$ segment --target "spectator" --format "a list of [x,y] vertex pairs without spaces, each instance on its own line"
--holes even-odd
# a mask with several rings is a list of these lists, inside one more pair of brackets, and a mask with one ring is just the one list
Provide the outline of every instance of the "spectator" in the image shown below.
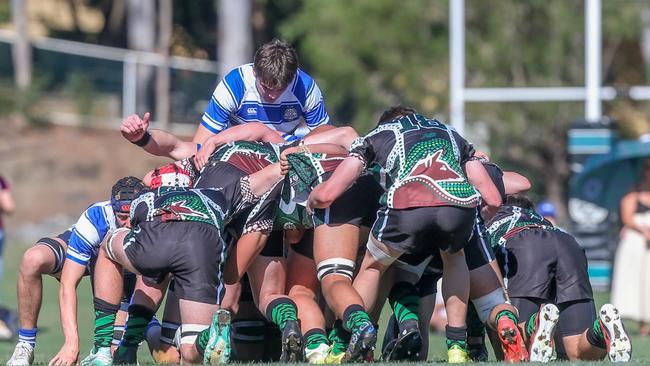
[[2,282],[3,268],[3,251],[4,247],[5,235],[3,223],[2,218],[4,214],[8,214],[12,213],[15,208],[15,203],[8,182],[0,175],[0,283]]
[[549,200],[545,200],[538,203],[537,208],[537,212],[545,219],[550,222],[555,226],[557,226],[556,216],[557,214],[555,205]]
[[620,242],[617,250],[614,267],[614,273],[612,285],[612,302],[619,310],[622,317],[639,321],[639,335],[646,336],[650,333],[650,329],[647,324],[650,320],[650,267],[650,158],[643,162],[640,179],[636,186],[622,198],[620,208],[623,227],[620,237]]
[[[2,283],[3,267],[3,254],[5,235],[2,219],[3,215],[13,212],[15,205],[9,185],[5,179],[0,175],[0,284]],[[11,338],[14,332],[12,331],[11,326],[15,317],[9,310],[0,305],[0,340],[7,340]]]

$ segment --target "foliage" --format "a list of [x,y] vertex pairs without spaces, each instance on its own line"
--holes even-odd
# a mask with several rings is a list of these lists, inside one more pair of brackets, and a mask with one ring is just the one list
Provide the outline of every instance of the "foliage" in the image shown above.
[[[298,45],[302,60],[316,77],[324,92],[328,109],[338,123],[351,123],[362,131],[371,128],[377,115],[385,108],[396,103],[414,106],[426,115],[448,115],[448,1],[424,1],[394,2],[389,0],[327,1],[306,0],[301,10],[281,27],[282,33]],[[470,87],[541,86],[584,86],[584,0],[534,0],[528,1],[496,0],[490,1],[466,0],[466,85]],[[489,126],[491,151],[494,159],[506,167],[520,170],[534,179],[537,196],[549,195],[556,201],[562,201],[569,172],[566,160],[566,132],[570,122],[583,116],[582,103],[494,103],[466,104],[467,121],[485,121]],[[635,1],[623,2],[603,2],[603,68],[605,82],[636,83],[643,82],[643,75],[626,72],[633,66],[637,70],[642,70],[643,59],[631,57],[630,47],[639,55],[640,13],[644,3]]]

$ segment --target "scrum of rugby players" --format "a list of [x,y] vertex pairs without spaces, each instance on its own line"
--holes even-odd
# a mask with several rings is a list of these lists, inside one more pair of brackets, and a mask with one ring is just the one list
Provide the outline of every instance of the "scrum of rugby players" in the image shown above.
[[[149,128],[150,114],[127,116],[120,128],[125,139],[151,154],[167,157],[175,161],[144,174],[144,186],[119,204],[129,206],[129,222],[106,231],[93,255],[95,323],[94,347],[80,365],[136,364],[139,345],[146,340],[155,363],[306,362],[317,364],[374,361],[379,315],[387,299],[392,311],[378,356],[385,361],[424,361],[428,355],[428,323],[433,311],[437,282],[440,278],[448,321],[445,331],[448,363],[487,361],[486,333],[497,359],[513,363],[531,361],[548,362],[554,359],[629,361],[632,346],[616,309],[609,303],[596,312],[584,254],[573,238],[539,216],[524,194],[531,187],[527,178],[515,172],[504,172],[445,123],[424,117],[411,108],[399,106],[384,111],[374,129],[361,138],[353,128],[331,126],[320,91],[311,77],[298,68],[296,52],[286,43],[275,40],[258,48],[253,63],[235,68],[217,86],[192,142],[183,140],[168,132]],[[44,240],[25,254],[23,262],[52,257],[38,273],[25,273],[25,287],[29,278],[62,272],[70,265],[73,286],[83,274],[79,249],[61,237]],[[32,304],[20,304],[20,314],[31,312],[8,366],[32,364],[38,309]],[[75,365],[80,352],[65,345],[77,343],[76,319],[67,321],[66,343],[50,365]],[[125,328],[115,326],[121,298],[132,293]],[[129,272],[137,275],[134,291],[123,286]],[[166,298],[161,322],[154,316]],[[112,338],[119,338],[117,349],[111,349]],[[73,303],[68,294],[61,308]],[[85,225],[79,223],[72,230],[73,235]],[[66,263],[59,263],[67,246]]]

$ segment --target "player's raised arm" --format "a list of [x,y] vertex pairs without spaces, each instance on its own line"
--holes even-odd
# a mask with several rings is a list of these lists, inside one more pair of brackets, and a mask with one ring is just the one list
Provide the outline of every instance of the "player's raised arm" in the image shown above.
[[197,149],[197,145],[191,142],[181,140],[176,136],[166,131],[154,129],[149,130],[150,113],[146,112],[142,119],[136,114],[130,116],[123,120],[120,129],[122,136],[130,142],[139,146],[152,155],[169,157],[174,160],[180,160],[191,156],[195,154]]

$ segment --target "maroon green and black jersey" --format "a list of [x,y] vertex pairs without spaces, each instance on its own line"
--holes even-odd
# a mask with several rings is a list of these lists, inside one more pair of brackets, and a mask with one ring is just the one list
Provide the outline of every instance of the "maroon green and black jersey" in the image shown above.
[[546,230],[559,230],[535,211],[522,208],[517,206],[503,205],[486,226],[490,244],[495,251],[499,246],[503,245],[512,237],[521,231],[533,228],[540,228]]
[[249,178],[245,176],[239,180],[220,188],[200,188],[196,189],[178,188],[169,188],[163,187],[143,193],[131,203],[131,223],[134,228],[142,222],[153,221],[171,222],[176,221],[191,221],[207,223],[214,226],[222,232],[225,226],[236,213],[248,207],[257,201],[250,188]]
[[290,164],[290,168],[283,186],[276,215],[274,226],[275,230],[294,229],[304,229],[313,228],[314,224],[312,219],[307,213],[305,206],[308,197],[312,189],[327,178],[345,158],[347,155],[331,154],[309,153],[297,153],[295,154],[290,154],[286,157]]
[[428,119],[420,115],[409,115],[398,119],[381,123],[365,136],[356,140],[351,147],[350,156],[360,159],[368,169],[378,172],[378,179],[386,191],[381,202],[390,208],[403,209],[415,207],[444,206],[477,207],[481,196],[467,180],[462,166],[474,153],[473,147],[452,128],[436,120]]
[[282,151],[286,148],[295,144],[275,144],[263,142],[243,141],[236,141],[224,145],[219,148],[210,156],[208,164],[215,161],[227,162],[236,166],[247,174],[251,174],[258,171],[271,164],[279,162],[279,158]]

